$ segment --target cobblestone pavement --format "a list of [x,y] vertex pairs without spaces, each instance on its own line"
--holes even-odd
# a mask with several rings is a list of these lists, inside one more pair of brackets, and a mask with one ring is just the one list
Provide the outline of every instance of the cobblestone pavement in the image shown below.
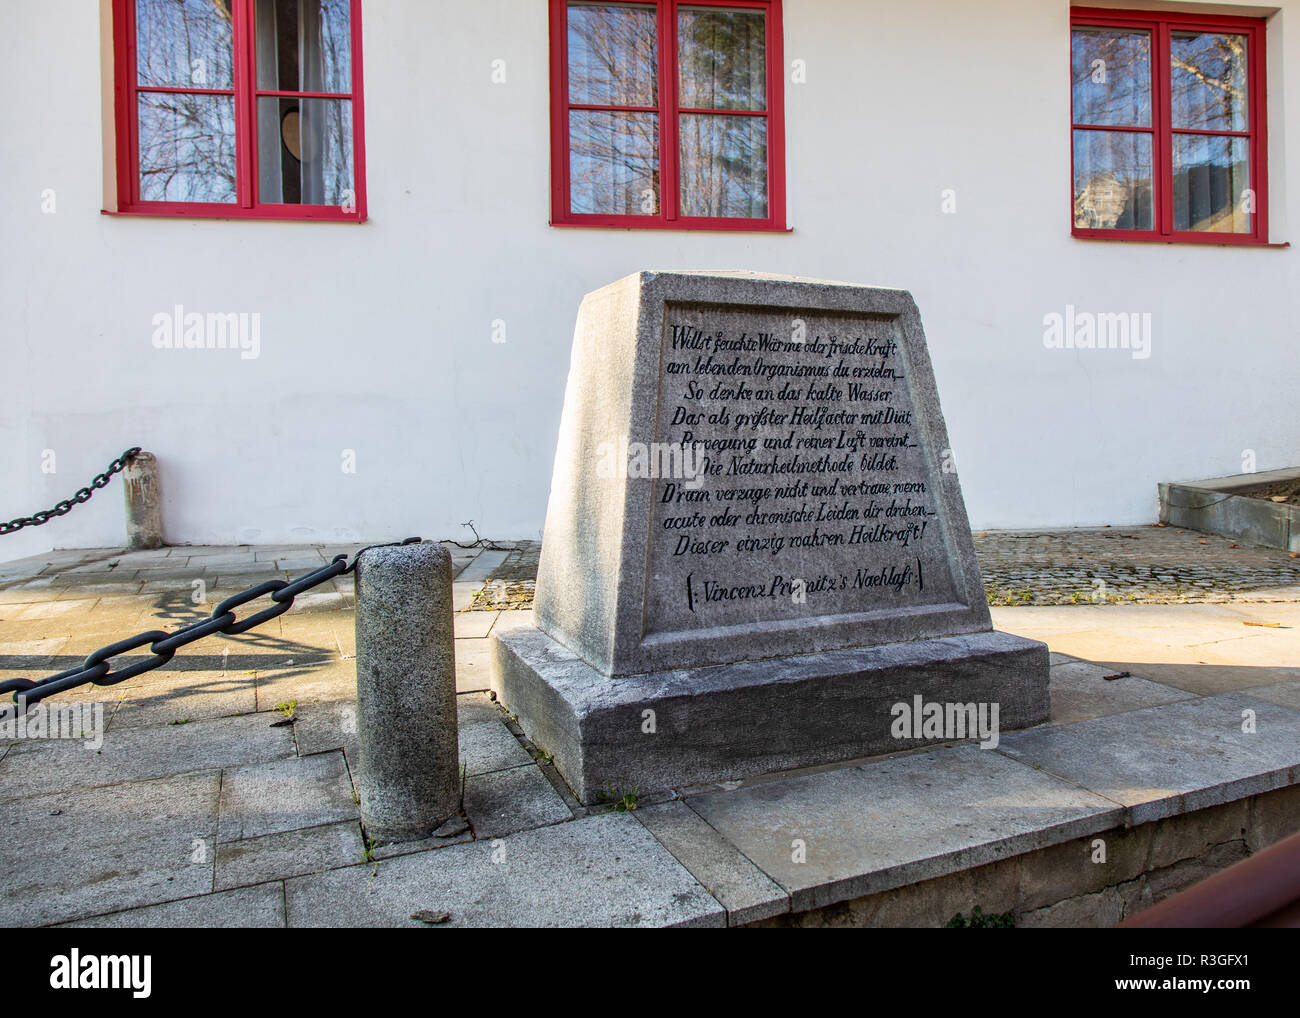
[[993,605],[1044,605],[1128,603],[1151,604],[1300,600],[1300,561],[1282,550],[1259,547],[1220,537],[1164,526],[1130,528],[1096,528],[1055,531],[994,531],[976,534],[975,545],[989,601]]

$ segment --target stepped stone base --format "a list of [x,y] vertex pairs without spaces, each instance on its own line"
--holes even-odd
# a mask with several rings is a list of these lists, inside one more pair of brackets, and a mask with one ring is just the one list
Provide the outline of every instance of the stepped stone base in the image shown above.
[[613,678],[605,676],[539,629],[526,627],[491,636],[492,688],[531,740],[549,754],[582,803],[635,790],[641,793],[843,761],[926,745],[945,740],[894,737],[894,704],[922,702],[997,704],[1000,732],[1044,722],[1049,712],[1047,645],[1004,633],[993,632]]

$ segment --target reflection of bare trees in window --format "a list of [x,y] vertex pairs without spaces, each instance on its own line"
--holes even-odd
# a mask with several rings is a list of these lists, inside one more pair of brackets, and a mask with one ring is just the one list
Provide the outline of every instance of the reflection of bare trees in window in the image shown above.
[[684,114],[681,119],[682,212],[686,216],[767,218],[767,154],[766,117]]
[[[659,211],[659,118],[656,113],[576,110],[570,116],[571,186],[573,212],[651,215]],[[658,108],[656,19],[653,8],[571,7],[569,13],[569,95],[571,102],[584,105]]]
[[[576,5],[569,8],[568,34],[569,66],[571,210],[576,213],[651,214],[659,212],[660,172],[660,131],[656,18],[653,8]],[[676,127],[679,139],[682,214],[689,216],[767,218],[767,117],[683,112]],[[751,12],[682,9],[678,27],[679,96],[682,109],[764,111],[766,106],[765,18]]]
[[225,96],[172,92],[146,92],[139,95],[139,142],[140,198],[145,201],[217,202],[229,203],[236,201],[236,170],[233,101]]
[[588,6],[574,6],[569,10],[569,98],[574,103],[607,106],[634,107],[656,107],[658,103],[656,19],[653,9]]
[[[139,94],[139,184],[141,201],[232,202],[236,200],[235,134],[233,104],[233,47],[232,0],[136,0],[137,80],[142,89],[161,88],[167,91],[142,90]],[[203,94],[195,89],[221,90],[227,94]]]
[[[1177,128],[1211,131],[1244,131],[1248,129],[1247,38],[1238,34],[1175,32],[1171,38],[1171,78],[1172,124]],[[1250,172],[1247,139],[1210,134],[1180,134],[1173,137],[1173,189],[1175,228],[1182,230],[1247,233],[1252,229],[1249,214],[1239,205],[1242,194],[1249,185]]]
[[1082,124],[1142,127],[1151,126],[1151,37],[1149,33],[1106,29],[1077,29],[1074,34],[1072,60],[1074,112],[1075,123]]
[[136,0],[137,80],[140,85],[188,88],[228,89],[233,88],[233,58],[231,0]]
[[678,24],[680,99],[682,108],[760,110],[765,108],[766,90],[765,17],[760,13],[732,11],[682,9]]
[[1247,75],[1246,36],[1221,34],[1175,34],[1171,40],[1171,86],[1174,127],[1241,131],[1246,129]]
[[[1250,232],[1251,219],[1240,203],[1250,179],[1248,131],[1248,36],[1241,34],[1186,30],[1169,33],[1169,48],[1155,57],[1150,32],[1117,28],[1075,27],[1072,47],[1075,187],[1074,216],[1076,227],[1107,229],[1150,229],[1154,217],[1153,144],[1162,146],[1173,170],[1160,184],[1172,192],[1174,231]],[[1156,58],[1169,68],[1170,94],[1156,117],[1152,109],[1152,67]],[[1152,127],[1153,122],[1161,126],[1156,138],[1148,131],[1115,129]],[[1217,132],[1243,132],[1232,138]]]
[[[681,193],[684,216],[767,218],[767,137],[765,116],[683,114],[680,121]],[[762,110],[766,108],[765,21],[763,14],[709,10],[682,10],[678,28],[682,107],[713,109]]]
[[1151,229],[1152,223],[1153,166],[1150,136],[1140,132],[1088,131],[1082,125],[1102,125],[1110,127],[1150,127],[1152,123],[1152,38],[1150,32],[1103,28],[1076,28],[1072,37],[1073,120],[1081,127],[1074,132],[1075,187],[1074,192],[1074,225],[1078,228],[1105,229]]

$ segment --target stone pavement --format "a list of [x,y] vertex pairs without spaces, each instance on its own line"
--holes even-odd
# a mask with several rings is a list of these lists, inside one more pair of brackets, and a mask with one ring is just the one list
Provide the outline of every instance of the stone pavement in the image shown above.
[[[449,925],[737,925],[749,922],[937,923],[976,904],[1012,910],[1021,925],[1057,925],[1114,919],[1171,891],[1207,865],[1222,865],[1300,826],[1300,601],[1293,587],[1267,587],[1269,600],[1187,605],[1101,604],[993,609],[996,627],[1047,641],[1053,650],[1051,723],[1002,737],[995,750],[958,743],[826,768],[639,797],[588,810],[578,805],[553,768],[487,694],[487,635],[495,627],[523,624],[527,613],[468,609],[493,582],[526,583],[528,546],[453,550],[461,753],[466,769],[463,834],[443,841],[396,846],[367,846],[354,793],[355,688],[351,577],[298,598],[293,610],[244,637],[213,637],[183,649],[171,664],[114,687],[69,691],[53,703],[103,703],[106,731],[97,750],[80,740],[0,739],[0,925],[425,925],[414,914],[450,912]],[[300,575],[351,548],[258,547],[52,553],[0,566],[0,675],[37,677],[70,667],[96,648],[142,630],[175,628],[206,614],[219,599],[268,578]],[[1121,845],[1131,828],[1148,838],[1103,873],[1095,865],[1068,881],[1058,851],[1073,859],[1099,832]],[[1239,550],[1197,544],[1207,558],[1165,565],[1179,577]],[[900,907],[893,896],[930,887],[930,905]],[[1177,820],[1191,832],[1150,838],[1151,829]],[[1090,536],[1128,550],[1147,537]]]

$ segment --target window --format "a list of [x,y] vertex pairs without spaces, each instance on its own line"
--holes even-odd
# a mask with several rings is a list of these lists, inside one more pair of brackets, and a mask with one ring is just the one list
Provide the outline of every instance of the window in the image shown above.
[[553,224],[622,227],[784,230],[783,69],[780,0],[711,0],[610,3],[551,0],[552,66]]
[[114,0],[118,212],[192,216],[359,221],[365,219],[360,56],[359,0]]
[[1072,19],[1073,232],[1076,236],[1223,243],[1266,243],[1266,180],[1264,86],[1264,23],[1256,19],[1074,9]]

